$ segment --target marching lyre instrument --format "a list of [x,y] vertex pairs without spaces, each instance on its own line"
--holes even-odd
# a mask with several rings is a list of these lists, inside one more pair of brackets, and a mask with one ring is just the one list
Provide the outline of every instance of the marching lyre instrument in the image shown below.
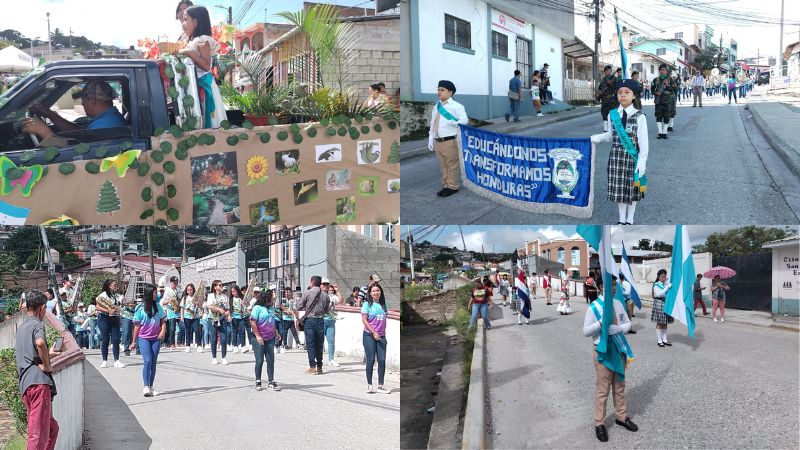
[[[103,307],[105,309],[111,311],[108,315],[115,316],[120,316],[120,306],[116,300],[116,298],[112,299],[107,297],[102,294],[106,294],[104,292],[96,297],[96,303]],[[115,298],[119,294],[114,293]]]

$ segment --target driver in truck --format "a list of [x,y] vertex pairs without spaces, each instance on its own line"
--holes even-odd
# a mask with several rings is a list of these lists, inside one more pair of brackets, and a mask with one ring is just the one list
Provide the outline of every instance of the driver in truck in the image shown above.
[[[128,125],[121,113],[113,104],[115,93],[111,86],[105,81],[89,81],[80,92],[72,96],[76,98],[82,98],[82,104],[86,114],[92,119],[86,126],[82,127],[63,118],[54,111],[41,104],[31,105],[28,110],[33,114],[45,118],[49,118],[58,132],[72,131],[83,129],[89,130],[105,128],[124,127]],[[23,132],[36,135],[41,142],[55,134],[41,118],[30,117],[22,120],[21,128]]]

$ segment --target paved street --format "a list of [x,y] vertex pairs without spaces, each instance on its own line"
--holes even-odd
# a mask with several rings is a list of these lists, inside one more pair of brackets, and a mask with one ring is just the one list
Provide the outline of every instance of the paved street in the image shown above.
[[669,338],[674,347],[658,348],[648,310],[638,311],[632,325],[638,334],[627,335],[636,357],[626,376],[628,414],[640,429],[635,434],[613,424],[613,400],[609,395],[606,423],[609,429],[609,443],[603,444],[595,438],[592,420],[595,377],[591,340],[581,334],[586,305],[582,297],[572,297],[573,315],[560,315],[540,297],[533,301],[533,325],[518,326],[512,312],[495,301],[492,330],[487,332],[487,388],[491,423],[489,441],[492,448],[798,448],[800,432],[800,416],[798,401],[798,336],[796,332],[728,322],[723,324],[699,317],[694,341],[688,339],[685,327],[679,323],[669,326]]
[[[636,212],[636,224],[698,223],[763,224],[797,223],[800,212],[800,193],[795,178],[787,171],[785,162],[771,149],[755,126],[743,102],[731,106],[720,96],[704,99],[704,108],[691,108],[691,100],[684,100],[678,107],[674,130],[666,141],[656,139],[656,128],[652,101],[645,101],[644,111],[647,116],[650,141],[650,154],[647,167],[650,186],[646,198],[640,202]],[[403,160],[401,174],[405,184],[401,212],[404,222],[418,224],[466,224],[575,223],[588,220],[555,214],[534,214],[499,205],[475,194],[463,187],[456,195],[442,199],[435,196],[440,187],[440,174],[437,159],[432,152],[424,156]],[[595,176],[595,199],[593,216],[588,221],[595,223],[617,223],[617,207],[606,200],[606,167],[611,143],[597,145]],[[598,113],[553,123],[518,133],[546,137],[583,137],[602,132],[601,118]],[[745,101],[775,101],[771,98],[748,95]],[[535,123],[535,117],[523,117],[524,121]],[[762,86],[756,94],[765,92]]]
[[[387,371],[386,385],[394,390],[390,395],[367,394],[364,364],[357,360],[338,358],[341,368],[333,368],[322,375],[306,375],[307,357],[303,350],[276,355],[275,378],[284,389],[280,392],[253,390],[254,354],[228,354],[229,366],[212,366],[210,352],[200,354],[171,350],[160,353],[155,388],[162,394],[157,398],[142,397],[141,358],[121,357],[128,367],[99,369],[99,350],[88,351],[85,363],[86,377],[86,440],[89,448],[98,449],[122,448],[131,449],[189,449],[212,448],[241,449],[264,448],[399,448],[399,373]],[[263,378],[266,387],[266,363]]]

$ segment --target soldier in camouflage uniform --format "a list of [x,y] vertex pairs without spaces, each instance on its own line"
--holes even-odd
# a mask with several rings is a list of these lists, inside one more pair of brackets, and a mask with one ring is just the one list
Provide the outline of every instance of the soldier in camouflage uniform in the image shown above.
[[608,131],[609,127],[608,116],[610,110],[618,107],[618,103],[615,88],[617,80],[611,72],[612,66],[608,65],[604,67],[604,75],[597,89],[597,100],[601,102],[601,113],[604,123],[604,131]]
[[653,93],[655,101],[655,113],[658,129],[657,139],[667,139],[668,124],[671,117],[671,110],[676,92],[674,84],[668,74],[668,66],[662,63],[659,67],[659,76],[654,79],[651,84],[651,92]]

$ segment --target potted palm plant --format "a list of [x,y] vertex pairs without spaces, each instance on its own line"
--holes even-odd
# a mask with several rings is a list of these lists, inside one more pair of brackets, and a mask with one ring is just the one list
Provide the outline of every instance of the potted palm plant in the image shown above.
[[258,53],[245,50],[240,57],[229,57],[231,63],[236,65],[245,79],[249,81],[250,88],[242,93],[230,83],[226,81],[222,86],[220,90],[223,99],[230,107],[241,110],[247,120],[257,126],[279,123],[291,108],[291,85],[271,85],[267,83],[267,70],[265,58]]

